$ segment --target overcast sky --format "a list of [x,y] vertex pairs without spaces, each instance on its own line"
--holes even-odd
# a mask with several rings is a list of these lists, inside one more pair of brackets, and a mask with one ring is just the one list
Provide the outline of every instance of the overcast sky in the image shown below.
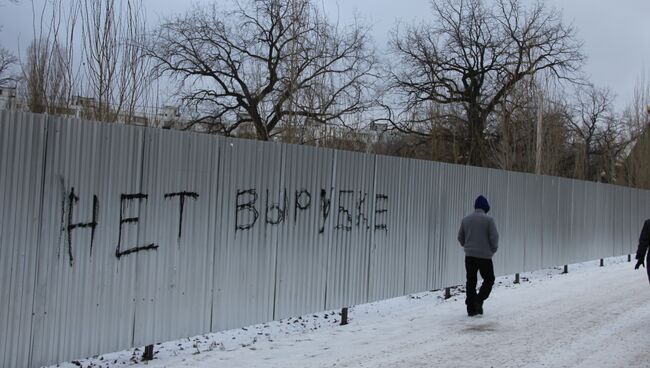
[[[572,22],[578,30],[578,36],[584,43],[584,51],[588,58],[585,70],[591,81],[600,86],[609,86],[617,95],[616,106],[621,108],[631,101],[636,80],[641,77],[643,73],[650,74],[650,0],[546,0],[547,5],[559,8],[563,13],[566,22]],[[390,31],[398,21],[408,22],[426,19],[431,12],[430,0],[319,0],[331,19],[339,19],[344,23],[349,22],[355,12],[364,20],[373,26],[373,35],[379,51],[384,49]],[[0,34],[0,44],[16,53],[19,47],[24,50],[32,37],[32,24],[31,1],[23,0],[18,4],[13,4],[6,0],[0,0],[0,25],[4,28]],[[195,1],[171,0],[143,0],[148,12],[150,23],[155,23],[160,18],[168,17],[181,13]],[[44,0],[34,0],[38,6]],[[201,0],[197,2],[209,2]]]

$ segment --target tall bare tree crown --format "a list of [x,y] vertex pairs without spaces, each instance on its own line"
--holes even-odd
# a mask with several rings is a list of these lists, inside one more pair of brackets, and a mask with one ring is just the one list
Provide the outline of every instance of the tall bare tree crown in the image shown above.
[[[571,80],[576,77],[584,58],[572,26],[563,24],[559,11],[547,8],[542,1],[526,6],[519,0],[499,0],[495,2],[480,0],[441,0],[432,2],[432,22],[419,25],[410,25],[396,29],[391,41],[391,48],[397,59],[396,65],[391,72],[391,87],[402,99],[408,112],[433,104],[454,106],[464,112],[462,121],[466,126],[464,162],[477,165],[484,165],[486,143],[485,130],[494,111],[522,80],[543,72],[558,79]],[[407,131],[421,129],[411,120],[397,123],[399,129]]]
[[366,93],[373,80],[372,71],[375,63],[366,28],[356,24],[345,28],[336,28],[319,12],[311,0],[248,0],[234,4],[234,10],[223,10],[214,5],[198,8],[161,26],[149,51],[156,60],[161,71],[168,73],[190,87],[183,94],[184,101],[195,108],[198,113],[195,123],[205,124],[218,131],[228,134],[242,124],[252,124],[259,139],[267,140],[279,131],[282,124],[291,119],[299,119],[306,124],[346,123],[346,116],[365,110],[371,105]]

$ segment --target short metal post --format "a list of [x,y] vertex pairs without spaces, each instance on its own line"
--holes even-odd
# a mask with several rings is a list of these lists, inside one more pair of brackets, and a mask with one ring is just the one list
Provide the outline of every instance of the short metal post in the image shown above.
[[347,325],[348,323],[348,307],[344,307],[343,309],[342,307],[341,317],[341,321],[340,325]]
[[600,267],[604,267],[604,259],[600,259]]
[[568,272],[568,265],[564,265],[564,269],[563,274],[567,274]]
[[519,284],[520,282],[520,274],[518,273],[516,273],[515,276],[514,284]]
[[154,350],[154,346],[152,345],[147,345],[142,356],[142,361],[148,361],[153,360]]
[[631,254],[628,254],[628,262],[631,262]]
[[448,287],[446,288],[445,289],[445,293],[444,298],[446,299],[450,299],[451,297],[451,292],[449,287]]

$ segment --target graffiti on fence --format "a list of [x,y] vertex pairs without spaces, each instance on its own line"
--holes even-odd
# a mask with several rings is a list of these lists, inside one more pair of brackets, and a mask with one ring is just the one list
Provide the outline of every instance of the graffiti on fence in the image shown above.
[[[234,196],[235,233],[252,230],[261,223],[266,226],[276,226],[291,223],[297,226],[310,210],[316,211],[311,218],[312,222],[317,221],[318,233],[322,235],[328,227],[329,220],[334,222],[330,225],[332,230],[347,232],[356,231],[388,231],[387,219],[388,205],[388,196],[384,194],[375,194],[374,203],[368,200],[369,194],[365,191],[320,189],[319,207],[313,206],[313,191],[304,188],[293,191],[290,196],[290,189],[284,188],[276,193],[268,189],[263,190],[262,200],[257,188],[237,189]],[[150,199],[148,193],[122,193],[119,197],[119,211],[116,215],[119,219],[117,233],[118,237],[114,255],[119,259],[125,256],[144,251],[158,250],[160,245],[153,242],[143,244],[124,244],[123,239],[127,229],[136,229],[141,222],[140,214]],[[100,200],[96,194],[92,195],[92,217],[85,222],[78,219],[79,208],[83,203],[73,186],[69,191],[65,191],[61,211],[63,223],[61,229],[65,234],[69,265],[74,263],[73,232],[84,230],[90,231],[90,255],[92,256],[96,232],[100,222]],[[185,190],[163,194],[162,198],[166,200],[178,199],[178,214],[177,237],[179,242],[183,235],[184,218],[188,199],[199,204],[200,193]],[[337,209],[334,219],[330,219],[332,202],[336,201]],[[137,214],[133,214],[128,208],[138,208]],[[371,206],[374,208],[374,216],[369,215]]]
[[[276,198],[267,188],[261,202],[256,187],[242,190],[237,190],[235,205],[235,231],[250,230],[256,226],[260,217],[260,212],[264,213],[264,223],[273,226],[287,223],[291,217],[287,216],[289,209],[293,207],[293,223],[297,225],[300,221],[299,214],[312,209],[312,193],[306,189],[296,190],[291,197],[287,188],[282,189]],[[348,232],[355,229],[368,230],[372,228],[369,223],[368,212],[368,193],[363,191],[343,190],[336,191],[332,190],[320,189],[320,205],[318,213],[319,234],[323,234],[329,219],[333,193],[336,193],[338,205],[333,229]],[[387,212],[388,196],[384,194],[379,194],[375,196],[374,229],[388,231],[385,216]]]

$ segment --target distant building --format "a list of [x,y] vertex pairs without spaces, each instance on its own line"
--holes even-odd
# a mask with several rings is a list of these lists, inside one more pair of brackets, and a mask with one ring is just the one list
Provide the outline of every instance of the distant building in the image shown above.
[[[132,111],[127,108],[123,107],[119,113],[115,114],[115,111],[109,111],[108,115],[111,120],[120,123],[142,126],[153,126],[175,128],[183,121],[178,107],[170,106],[166,106],[156,112],[150,113],[139,111]],[[64,104],[60,106],[48,106],[45,113],[52,115],[61,116],[73,117],[86,120],[94,120],[97,118],[99,106],[95,98],[78,95],[73,95],[68,104]],[[25,98],[17,95],[16,88],[6,88],[0,88],[0,110],[8,110],[31,111]]]
[[180,122],[181,118],[180,109],[175,106],[171,106],[167,105],[160,110],[157,115],[157,121],[159,125],[163,128],[169,129],[173,128],[176,124]]
[[15,110],[17,101],[16,100],[16,88],[2,87],[0,90],[0,110]]
[[72,101],[71,105],[77,108],[94,109],[96,105],[96,101],[94,98],[75,95],[75,96],[72,97]]

